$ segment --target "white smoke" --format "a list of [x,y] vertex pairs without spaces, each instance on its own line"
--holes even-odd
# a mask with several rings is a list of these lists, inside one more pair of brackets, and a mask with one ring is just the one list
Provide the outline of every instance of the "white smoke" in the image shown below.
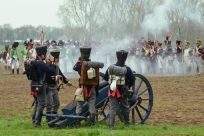
[[169,30],[169,23],[170,23],[167,17],[167,13],[171,8],[172,4],[173,6],[173,1],[169,0],[165,0],[163,4],[156,7],[155,8],[153,12],[153,13],[146,15],[143,22],[141,24],[141,29],[145,32],[147,32],[151,34],[155,34],[156,31],[160,31],[159,32],[164,30],[168,32]]

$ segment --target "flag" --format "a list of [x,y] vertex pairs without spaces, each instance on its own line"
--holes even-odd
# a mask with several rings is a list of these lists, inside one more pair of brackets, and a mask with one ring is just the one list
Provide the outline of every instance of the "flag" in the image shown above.
[[177,34],[179,37],[181,34],[181,32],[180,27],[178,27]]
[[42,28],[40,35],[40,45],[43,45],[44,39],[44,32]]

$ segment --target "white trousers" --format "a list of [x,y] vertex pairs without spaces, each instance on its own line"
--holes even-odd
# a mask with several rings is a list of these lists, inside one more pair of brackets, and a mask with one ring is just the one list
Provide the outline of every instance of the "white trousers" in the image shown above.
[[11,63],[12,69],[17,68],[18,70],[19,66],[19,61],[18,60],[14,60],[10,62],[13,62]]

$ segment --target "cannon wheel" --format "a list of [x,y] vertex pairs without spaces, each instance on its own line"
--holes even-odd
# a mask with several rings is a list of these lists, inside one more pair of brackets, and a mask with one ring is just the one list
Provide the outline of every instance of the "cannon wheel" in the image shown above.
[[[130,106],[130,123],[136,124],[138,123],[143,124],[149,116],[151,112],[153,104],[153,91],[151,85],[147,79],[142,75],[138,74],[134,74],[135,78],[135,83],[132,88],[134,92],[134,94],[133,98],[129,99],[128,98],[128,102]],[[117,112],[117,114],[119,118],[123,123],[124,120],[123,115],[120,107],[118,107]]]
[[97,114],[98,112],[96,119],[96,120],[100,122],[101,121],[106,121],[107,118],[109,118],[109,112],[108,114],[109,106],[109,99],[107,98],[104,103],[103,107],[102,107],[99,109],[97,109]]

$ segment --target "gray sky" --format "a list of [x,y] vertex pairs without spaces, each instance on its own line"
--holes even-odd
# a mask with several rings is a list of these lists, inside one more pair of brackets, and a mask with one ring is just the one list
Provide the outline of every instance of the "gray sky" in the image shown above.
[[41,25],[56,27],[61,27],[59,16],[58,18],[57,15],[56,15],[59,8],[59,5],[62,5],[64,2],[64,0],[0,0],[0,25],[7,23],[11,24],[13,28],[15,28],[26,25],[32,25],[36,27],[36,26]]

